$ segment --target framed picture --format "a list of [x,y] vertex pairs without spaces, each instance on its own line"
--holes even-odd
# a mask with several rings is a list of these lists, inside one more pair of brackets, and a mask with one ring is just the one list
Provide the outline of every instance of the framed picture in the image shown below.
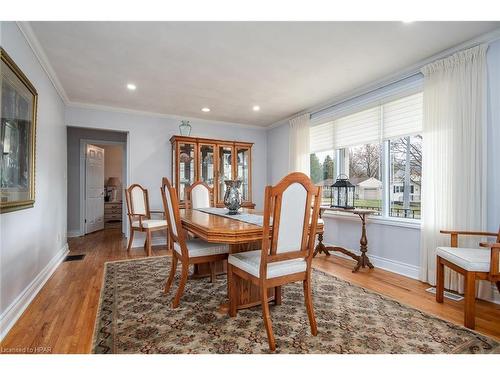
[[20,69],[0,46],[0,119],[1,123],[0,134],[0,213],[29,208],[33,207],[35,200],[35,148],[37,101],[37,91]]

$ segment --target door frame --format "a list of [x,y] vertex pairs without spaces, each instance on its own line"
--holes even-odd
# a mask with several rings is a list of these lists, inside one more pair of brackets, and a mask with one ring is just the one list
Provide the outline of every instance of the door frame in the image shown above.
[[[81,235],[85,235],[85,223],[86,211],[85,198],[86,168],[86,147],[88,144],[97,146],[102,145],[121,145],[123,153],[122,168],[122,185],[125,187],[129,185],[129,170],[128,135],[127,136],[127,142],[115,141],[110,141],[94,139],[80,139],[80,161],[79,165],[80,173],[80,194],[79,198],[80,214],[80,231]],[[125,200],[122,200],[122,233],[128,238],[129,227],[127,224],[127,211],[125,205]]]

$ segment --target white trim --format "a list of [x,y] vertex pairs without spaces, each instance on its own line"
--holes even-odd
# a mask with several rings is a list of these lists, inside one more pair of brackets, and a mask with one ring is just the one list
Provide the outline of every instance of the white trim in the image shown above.
[[187,120],[208,123],[215,123],[239,127],[266,131],[269,127],[249,124],[237,123],[221,121],[216,119],[205,119],[187,116],[186,116],[145,111],[130,109],[119,107],[77,102],[68,102],[67,105],[69,107],[85,109],[121,113],[160,118],[166,118],[179,120]]
[[[371,254],[368,254],[370,260],[376,268],[383,269],[395,273],[417,280],[419,280],[419,272],[420,268],[417,266],[397,261]],[[352,258],[346,255],[339,252],[330,252],[330,254],[343,258],[352,260]],[[356,254],[356,255],[360,255],[360,251],[356,250],[348,249],[350,251]],[[335,245],[327,243],[323,243],[327,246],[335,246]]]
[[493,298],[491,299],[487,299],[487,300],[496,304],[500,304],[500,294],[497,289],[495,284],[493,283],[491,283],[492,293]]
[[[398,227],[402,227],[411,229],[420,230],[421,226],[421,221],[417,219],[410,219],[398,218],[375,216],[368,216],[367,219],[367,224],[373,223],[373,224],[394,226]],[[322,218],[342,219],[343,220],[359,221],[359,218],[357,216],[350,213],[334,212],[326,212],[322,214]]]
[[63,247],[50,261],[44,268],[31,282],[5,310],[0,317],[1,324],[0,331],[0,341],[4,338],[45,284],[70,251],[67,242]]
[[16,24],[23,35],[35,56],[39,62],[42,68],[53,85],[58,94],[62,100],[66,105],[70,102],[64,89],[46,55],[43,48],[40,44],[32,29],[30,24],[26,21],[16,21]]
[[79,237],[85,235],[79,230],[70,230],[72,231],[67,231],[67,236],[68,238]]

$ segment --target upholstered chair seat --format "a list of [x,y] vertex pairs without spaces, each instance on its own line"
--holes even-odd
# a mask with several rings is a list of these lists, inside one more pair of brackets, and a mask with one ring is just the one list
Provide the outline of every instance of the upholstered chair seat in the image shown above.
[[[229,247],[227,244],[211,243],[198,239],[191,239],[186,241],[186,245],[188,252],[189,258],[192,258],[204,256],[208,256],[220,254],[227,254],[229,251]],[[182,252],[179,243],[174,242],[174,250],[182,257]]]
[[470,248],[437,247],[437,255],[442,258],[458,266],[467,271],[482,272],[489,272],[490,268],[490,261],[491,255],[490,251],[485,249]]
[[139,221],[137,220],[132,222],[132,226],[135,228],[140,228],[142,223],[142,228],[148,228],[165,227],[167,226],[167,222],[166,220],[146,219],[145,220]]
[[[495,283],[500,293],[500,227],[497,233],[488,232],[453,230],[441,230],[441,234],[449,234],[451,242],[450,247],[436,247],[436,301],[440,303],[444,302],[445,274],[445,267],[461,274],[464,278],[464,325],[468,328],[475,329],[475,302],[476,298],[477,280],[488,280]],[[459,247],[459,236],[497,237],[495,242],[481,242],[479,245],[484,249],[476,248],[463,248]]]
[[[256,250],[254,251],[242,252],[229,255],[228,259],[228,263],[258,278],[260,274],[260,267],[262,250]],[[267,264],[267,278],[270,279],[277,277],[284,276],[301,272],[305,272],[307,268],[307,262],[302,258],[297,259],[285,260]]]

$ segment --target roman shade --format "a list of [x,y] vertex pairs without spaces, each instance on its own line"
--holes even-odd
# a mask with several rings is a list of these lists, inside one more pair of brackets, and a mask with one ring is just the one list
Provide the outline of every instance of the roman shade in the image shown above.
[[410,95],[377,105],[310,128],[310,152],[313,153],[345,148],[357,145],[375,143],[379,143],[383,141],[421,133],[422,129],[422,117],[423,95],[421,91]]
[[315,126],[310,128],[310,152],[313,153],[332,150],[333,148],[333,122],[334,121]]
[[387,103],[383,105],[383,126],[382,128],[384,140],[398,138],[405,136],[414,135],[422,132],[423,97],[423,93],[418,93],[413,95],[409,96]]
[[334,121],[333,130],[333,149],[339,149],[361,144],[374,143],[378,143],[380,138],[380,132],[381,114],[380,107],[376,107],[361,111]]

